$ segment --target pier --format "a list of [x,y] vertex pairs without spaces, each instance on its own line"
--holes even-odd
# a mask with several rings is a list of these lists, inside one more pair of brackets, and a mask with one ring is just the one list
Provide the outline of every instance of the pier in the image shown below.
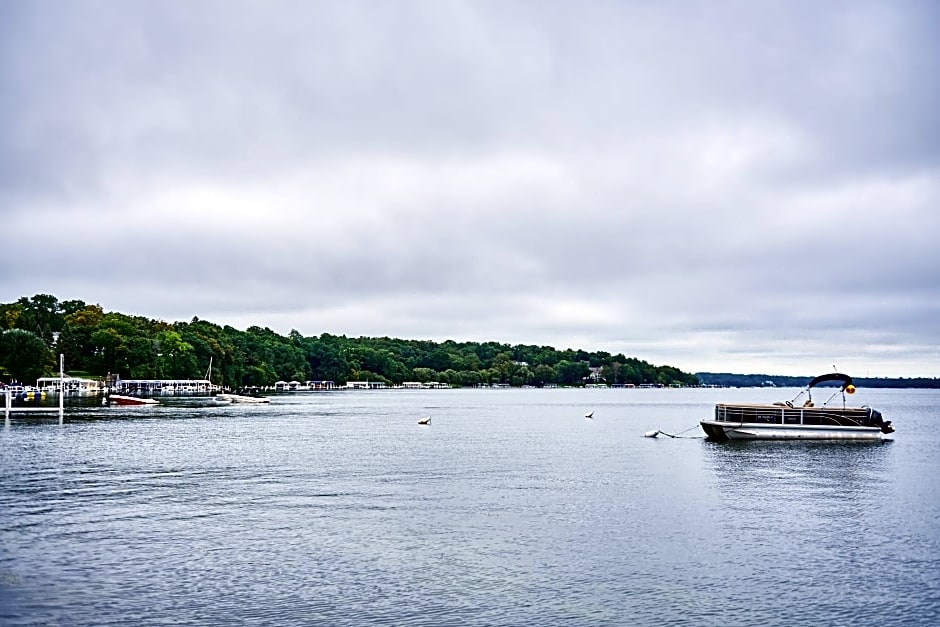
[[41,414],[58,413],[60,425],[64,423],[64,399],[65,395],[64,384],[65,379],[64,370],[64,355],[60,353],[60,368],[58,398],[59,403],[57,407],[13,407],[11,390],[8,388],[4,390],[5,404],[5,427],[9,428],[10,424],[10,417],[12,413]]
[[142,396],[209,396],[216,388],[208,379],[196,380],[185,379],[175,380],[151,379],[122,379],[118,378],[108,386],[110,391],[120,394]]

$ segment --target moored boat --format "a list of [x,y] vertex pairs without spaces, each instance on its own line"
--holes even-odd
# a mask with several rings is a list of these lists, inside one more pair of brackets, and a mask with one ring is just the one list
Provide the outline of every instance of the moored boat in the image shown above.
[[[895,431],[890,421],[885,421],[879,411],[867,406],[847,407],[845,399],[856,391],[850,376],[840,373],[830,373],[812,379],[804,390],[791,401],[763,404],[717,404],[713,420],[702,420],[700,424],[708,439],[716,441],[738,440],[799,439],[826,440],[878,440]],[[827,401],[818,406],[812,401],[812,391],[818,384],[835,382],[841,385]],[[794,403],[805,393],[808,397],[801,406]],[[829,403],[837,396],[841,396],[841,406]]]
[[108,405],[125,406],[152,406],[160,404],[157,400],[150,398],[144,398],[114,394],[110,394],[105,399],[104,403]]
[[213,397],[214,402],[221,404],[237,403],[238,404],[247,404],[270,403],[270,398],[266,397],[240,395],[236,394],[220,393]]

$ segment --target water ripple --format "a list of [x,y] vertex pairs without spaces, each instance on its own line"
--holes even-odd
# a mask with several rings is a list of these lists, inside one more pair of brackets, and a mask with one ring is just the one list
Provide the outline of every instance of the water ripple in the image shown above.
[[[385,393],[286,397],[256,411],[213,407],[164,407],[158,416],[102,419],[100,410],[66,425],[16,423],[0,436],[0,624],[180,624],[481,625],[743,625],[768,624],[930,625],[940,621],[940,494],[924,477],[940,464],[940,447],[931,429],[939,403],[925,403],[903,419],[914,436],[881,446],[761,443],[716,445],[698,440],[659,441],[638,437],[651,426],[677,430],[710,411],[708,391],[556,391]],[[414,419],[432,407],[435,420],[431,428],[417,428]],[[584,406],[599,408],[593,422],[583,421]]]

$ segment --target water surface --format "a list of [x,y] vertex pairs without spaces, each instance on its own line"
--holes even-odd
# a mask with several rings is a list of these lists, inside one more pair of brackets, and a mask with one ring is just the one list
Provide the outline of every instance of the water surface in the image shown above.
[[[642,438],[651,428],[698,437],[697,420],[710,415],[715,401],[787,400],[796,390],[730,390],[637,390],[463,390],[334,392],[277,396],[270,405],[213,407],[191,401],[155,408],[70,410],[62,427],[56,420],[15,418],[0,433],[0,623],[7,625],[193,624],[470,625],[590,624],[719,625],[930,625],[940,623],[940,471],[939,392],[860,390],[854,399],[878,407],[899,429],[888,443],[710,443],[698,438]],[[423,415],[432,415],[431,426],[416,425]]]

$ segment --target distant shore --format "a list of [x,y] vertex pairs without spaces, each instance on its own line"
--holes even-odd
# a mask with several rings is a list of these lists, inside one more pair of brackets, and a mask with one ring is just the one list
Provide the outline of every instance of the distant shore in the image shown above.
[[[699,372],[695,374],[703,385],[713,385],[721,387],[804,387],[813,377],[807,375],[802,377],[760,374],[744,374]],[[940,389],[940,378],[917,377],[913,378],[887,378],[853,377],[854,384],[858,387],[873,388],[939,389]]]

